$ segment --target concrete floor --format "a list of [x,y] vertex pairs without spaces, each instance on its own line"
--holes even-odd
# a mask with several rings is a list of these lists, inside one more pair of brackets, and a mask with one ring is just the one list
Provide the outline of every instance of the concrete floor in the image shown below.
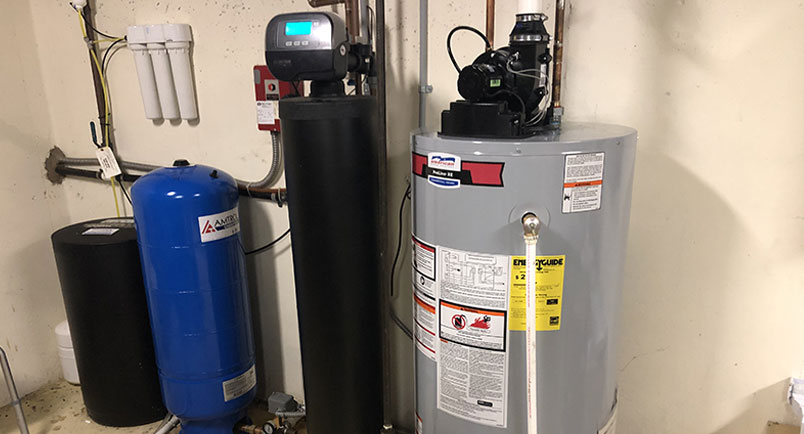
[[[60,381],[49,385],[23,398],[24,410],[31,434],[57,433],[72,434],[115,433],[124,434],[152,434],[160,422],[153,424],[130,428],[112,428],[99,425],[90,420],[86,412],[79,386]],[[17,434],[18,430],[14,410],[10,407],[2,407],[0,411],[0,434]],[[271,417],[264,402],[256,402],[249,410],[249,415],[253,420],[262,422],[266,421]],[[176,429],[171,434],[178,434],[180,430]],[[306,432],[301,429],[300,434]]]

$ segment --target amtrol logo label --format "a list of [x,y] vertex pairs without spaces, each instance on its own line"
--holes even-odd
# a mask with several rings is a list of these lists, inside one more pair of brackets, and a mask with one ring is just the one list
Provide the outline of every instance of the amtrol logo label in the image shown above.
[[221,239],[237,234],[240,230],[238,207],[235,207],[230,210],[215,214],[198,217],[198,221],[200,233],[201,242],[204,243]]

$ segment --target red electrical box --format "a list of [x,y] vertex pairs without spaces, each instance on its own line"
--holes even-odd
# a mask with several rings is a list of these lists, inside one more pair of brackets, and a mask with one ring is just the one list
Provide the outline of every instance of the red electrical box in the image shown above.
[[[277,80],[270,72],[267,66],[263,65],[258,65],[254,67],[254,79],[256,99],[256,105],[257,121],[259,130],[272,131],[280,131],[280,126],[278,104],[279,100],[287,95],[295,94],[296,92],[291,83]],[[299,84],[299,92],[303,92],[303,82]]]

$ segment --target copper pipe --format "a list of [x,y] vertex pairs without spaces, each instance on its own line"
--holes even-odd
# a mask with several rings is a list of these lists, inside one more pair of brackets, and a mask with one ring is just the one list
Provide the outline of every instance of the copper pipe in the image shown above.
[[[94,62],[92,54],[88,52],[89,56],[89,64],[91,69],[98,113],[98,117],[102,132],[106,125],[109,125],[109,143],[103,143],[104,146],[108,146],[115,149],[112,143],[113,128],[110,126],[111,121],[106,115],[106,107],[103,89],[103,85],[100,74]],[[87,2],[87,4],[82,10],[84,22],[84,27],[87,34],[87,42],[88,50],[95,52],[95,56],[100,59],[102,55],[99,49],[99,45],[93,42],[97,39],[97,35],[93,28],[93,13],[91,7],[91,2]]]
[[[360,36],[360,21],[359,0],[345,0],[346,23],[351,42],[353,43],[357,42]],[[354,82],[355,88],[355,93],[358,95],[362,95],[363,91],[362,78],[359,73],[354,72],[349,75]]]
[[495,21],[495,0],[486,0],[486,36],[490,44],[490,48],[487,50],[493,49],[494,45]]
[[556,5],[556,18],[554,48],[553,73],[553,85],[552,100],[554,108],[561,108],[561,87],[563,63],[563,46],[564,36],[565,14],[565,0],[557,0]]

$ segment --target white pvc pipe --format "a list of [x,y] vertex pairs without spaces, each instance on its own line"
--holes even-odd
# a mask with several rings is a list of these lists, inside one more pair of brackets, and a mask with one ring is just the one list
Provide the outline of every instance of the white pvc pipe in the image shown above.
[[198,115],[196,104],[192,69],[190,61],[190,42],[166,42],[166,46],[170,61],[181,118],[187,120],[197,119]]
[[538,434],[538,362],[536,320],[536,259],[538,238],[541,222],[535,214],[529,213],[523,219],[524,239],[526,250],[526,380],[527,402],[527,434]]
[[526,338],[527,346],[526,367],[527,371],[526,375],[527,387],[528,415],[528,434],[538,434],[538,387],[537,376],[538,372],[537,363],[537,349],[535,325],[536,320],[535,291],[536,284],[535,280],[536,240],[526,240],[526,307],[527,311],[526,318]]
[[518,0],[518,14],[533,13],[542,13],[544,9],[542,0]]

